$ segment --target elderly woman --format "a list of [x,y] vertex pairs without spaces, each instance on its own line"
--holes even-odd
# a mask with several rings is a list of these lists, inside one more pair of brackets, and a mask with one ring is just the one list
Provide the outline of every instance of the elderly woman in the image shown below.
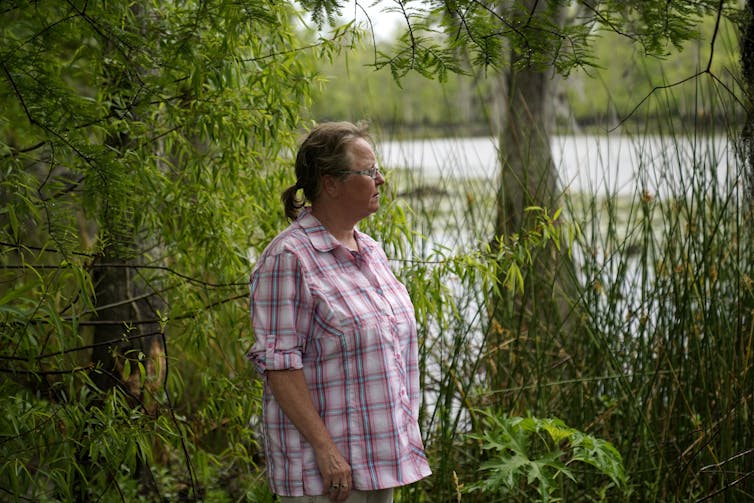
[[[270,243],[261,256],[251,276],[251,320],[256,341],[248,355],[264,379],[264,424],[267,471],[272,490],[284,503],[320,501],[386,503],[393,502],[393,488],[420,480],[430,474],[418,425],[419,402],[418,347],[414,310],[405,288],[391,272],[384,251],[372,238],[356,229],[358,222],[379,210],[379,187],[384,183],[366,129],[348,122],[336,122],[317,125],[300,145],[295,164],[296,182],[282,194],[286,214],[293,222]],[[302,190],[305,200],[298,200],[297,191]]]

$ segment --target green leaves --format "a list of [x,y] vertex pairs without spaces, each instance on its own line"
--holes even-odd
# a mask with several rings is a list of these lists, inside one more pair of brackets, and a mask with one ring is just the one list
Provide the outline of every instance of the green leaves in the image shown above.
[[670,47],[680,48],[683,43],[698,36],[698,26],[707,15],[718,15],[735,19],[740,9],[714,0],[690,2],[629,1],[617,0],[596,3],[582,2],[540,2],[524,0],[502,3],[487,3],[474,0],[439,0],[426,3],[419,8],[410,0],[404,0],[383,10],[404,15],[403,35],[391,50],[381,52],[376,67],[388,66],[398,82],[413,70],[424,76],[445,81],[448,72],[466,73],[469,61],[475,69],[498,70],[511,67],[539,71],[553,69],[565,77],[574,69],[594,67],[597,63],[594,55],[598,37],[604,32],[615,33],[640,46],[644,54],[657,57],[668,56]]
[[[278,196],[290,173],[289,153],[301,124],[301,110],[308,104],[315,50],[298,30],[295,5],[285,2],[74,2],[22,3],[0,8],[0,201],[0,372],[0,410],[25,413],[0,419],[0,486],[36,500],[44,496],[66,501],[115,498],[135,501],[139,492],[178,493],[158,484],[192,487],[213,482],[219,462],[191,437],[198,417],[232,431],[222,442],[241,445],[226,458],[225,477],[244,480],[260,475],[253,461],[259,450],[248,430],[248,419],[257,412],[260,389],[255,387],[238,338],[249,338],[245,296],[251,257],[284,223]],[[175,479],[146,484],[154,459],[167,465],[169,457]],[[107,392],[95,389],[108,381],[119,384]],[[249,481],[239,493],[264,483]],[[234,385],[216,385],[222,375]],[[104,275],[103,270],[129,273]],[[333,41],[327,50],[340,50]]]
[[546,502],[559,499],[567,479],[578,483],[578,473],[573,463],[587,464],[608,478],[615,487],[623,487],[627,481],[624,471],[621,455],[609,442],[593,437],[568,426],[557,418],[511,417],[488,410],[478,411],[482,418],[481,428],[484,433],[468,435],[480,442],[480,447],[489,459],[480,466],[480,475],[484,478],[468,486],[467,492],[481,491],[491,496],[495,494],[525,495],[535,488],[541,501]]

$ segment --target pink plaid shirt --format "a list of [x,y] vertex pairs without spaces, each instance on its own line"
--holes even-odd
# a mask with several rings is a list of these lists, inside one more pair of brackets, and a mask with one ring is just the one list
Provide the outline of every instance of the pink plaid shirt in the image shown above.
[[[266,370],[303,369],[313,402],[338,448],[351,465],[354,489],[373,490],[400,486],[417,481],[431,473],[424,451],[418,423],[420,399],[416,326],[413,308],[405,287],[393,276],[382,248],[367,235],[355,232],[360,253],[352,253],[332,236],[306,208],[296,221],[272,241],[260,258],[251,277],[251,319],[256,340],[248,356],[262,376]],[[280,409],[265,380],[264,393],[264,419],[266,462],[272,492],[286,496],[319,495],[325,492],[312,448]]]

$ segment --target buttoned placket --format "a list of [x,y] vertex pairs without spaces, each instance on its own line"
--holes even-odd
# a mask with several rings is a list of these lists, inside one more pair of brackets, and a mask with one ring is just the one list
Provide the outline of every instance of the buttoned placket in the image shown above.
[[400,349],[400,338],[397,332],[397,325],[393,308],[391,302],[385,297],[384,292],[377,278],[369,267],[363,267],[364,262],[362,255],[357,253],[353,256],[357,261],[357,266],[361,272],[367,278],[368,282],[372,288],[370,292],[370,297],[374,303],[378,306],[387,317],[389,321],[389,333],[391,340],[391,348],[394,356],[393,361],[397,367],[396,371],[397,375],[401,376],[399,393],[403,408],[398,410],[404,411],[403,417],[404,427],[408,427],[408,425],[411,421],[411,414],[404,413],[411,410],[410,399],[407,392],[405,380],[406,372],[405,364]]

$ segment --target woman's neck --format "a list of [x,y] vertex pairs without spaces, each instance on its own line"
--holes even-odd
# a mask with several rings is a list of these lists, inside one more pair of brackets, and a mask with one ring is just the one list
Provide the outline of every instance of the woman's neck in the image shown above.
[[316,205],[312,205],[311,213],[325,228],[335,239],[351,250],[358,251],[358,246],[355,238],[354,229],[354,224],[344,221],[335,211],[329,211],[325,208]]

